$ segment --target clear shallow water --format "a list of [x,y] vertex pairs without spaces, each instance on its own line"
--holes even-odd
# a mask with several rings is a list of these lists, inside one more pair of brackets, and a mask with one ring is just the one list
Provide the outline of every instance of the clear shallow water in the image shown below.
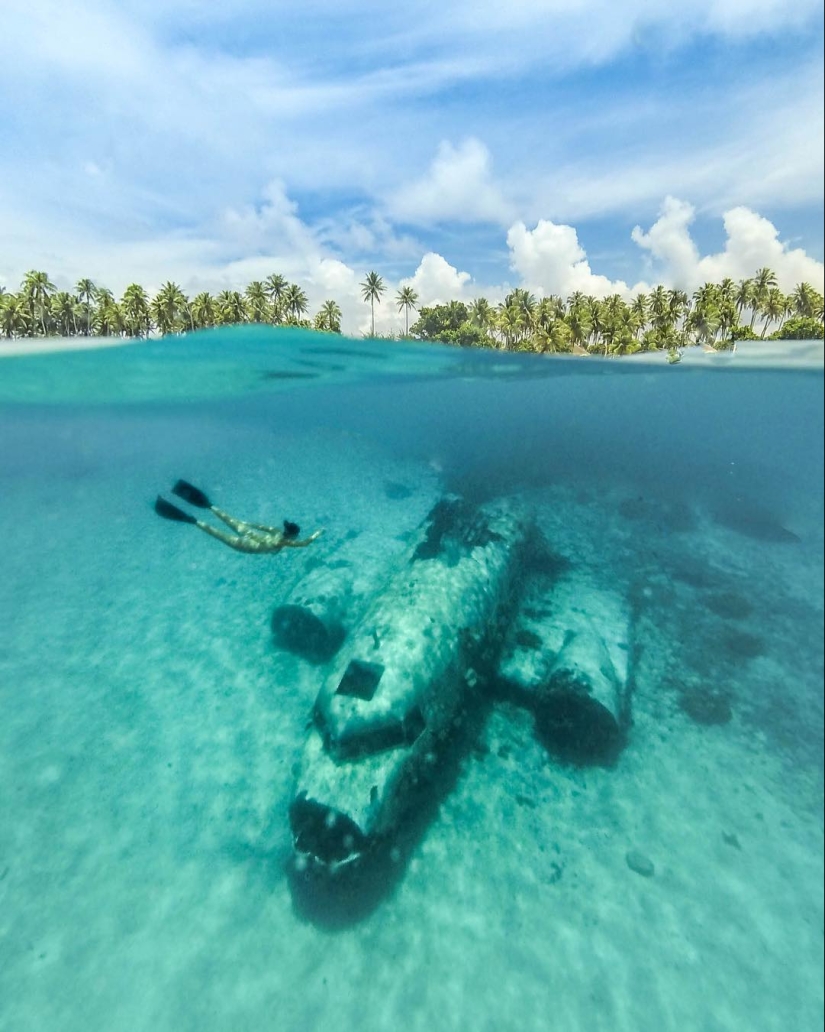
[[[0,646],[0,1028],[456,1028],[782,1029],[822,1027],[822,351],[780,365],[758,349],[681,364],[554,360],[244,329],[95,351],[13,358],[0,364],[0,535],[4,634]],[[312,892],[287,876],[291,845],[287,812],[321,668],[273,647],[270,612],[318,566],[348,562],[360,573],[364,595],[376,592],[434,502],[449,490],[473,499],[516,498],[530,507],[555,554],[633,602],[637,649],[631,731],[613,766],[565,764],[535,733],[531,714],[507,700],[489,700],[418,815],[395,871],[355,901]],[[271,556],[237,555],[193,529],[159,520],[150,506],[180,475],[205,488],[227,509],[266,523],[289,518],[326,533],[311,550]],[[707,727],[684,710],[685,695],[710,689],[730,702],[730,722]],[[654,862],[652,878],[631,870],[625,856],[635,850]]]

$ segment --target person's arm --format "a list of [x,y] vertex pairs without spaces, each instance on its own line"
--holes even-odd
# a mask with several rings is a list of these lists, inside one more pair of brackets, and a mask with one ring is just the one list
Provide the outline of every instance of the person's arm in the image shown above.
[[306,547],[312,543],[323,533],[323,529],[319,529],[307,538],[303,540],[298,541],[285,538],[280,543],[282,547]]

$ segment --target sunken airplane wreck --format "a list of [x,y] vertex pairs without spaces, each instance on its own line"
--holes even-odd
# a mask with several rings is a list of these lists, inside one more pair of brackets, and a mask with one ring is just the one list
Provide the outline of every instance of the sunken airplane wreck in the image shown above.
[[484,670],[492,668],[517,601],[516,589],[533,523],[526,512],[514,502],[502,501],[474,507],[455,497],[440,500],[423,524],[411,554],[373,602],[336,657],[315,701],[312,725],[304,748],[290,819],[297,860],[332,871],[358,860],[376,840],[386,836],[402,819],[411,790],[435,763],[439,745]]
[[[525,706],[536,702],[537,731],[542,704],[574,683],[576,694],[592,692],[594,705],[580,710],[604,719],[603,695],[618,726],[625,724],[629,710],[628,671],[617,662],[606,684],[605,648],[616,654],[612,641],[626,633],[623,610],[605,633],[605,646],[598,644],[600,619],[613,612],[606,606],[589,621],[583,635],[581,613],[573,614],[573,631],[564,634],[565,609],[575,601],[562,584],[561,600],[547,629],[532,623],[536,635],[549,630],[540,661],[513,645],[513,629],[522,625],[531,558],[541,546],[531,512],[515,499],[501,499],[476,506],[453,495],[440,500],[420,526],[412,548],[352,629],[340,631],[344,643],[329,662],[312,714],[289,814],[296,870],[333,874],[356,864],[401,826],[418,784],[433,774],[440,751],[478,686],[519,681]],[[549,682],[547,692],[535,687],[538,680]],[[561,653],[554,664],[550,652],[562,646]],[[582,647],[570,650],[571,641],[578,637]],[[314,604],[313,619],[323,615]],[[572,665],[564,656],[575,651]]]

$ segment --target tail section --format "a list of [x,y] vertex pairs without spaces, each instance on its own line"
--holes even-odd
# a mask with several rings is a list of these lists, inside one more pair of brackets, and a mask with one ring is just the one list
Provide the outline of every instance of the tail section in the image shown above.
[[193,524],[198,523],[194,517],[178,508],[159,496],[158,496],[154,505],[155,512],[162,517],[169,520]]
[[184,480],[178,480],[172,489],[172,493],[183,499],[193,505],[200,508],[211,509],[211,503],[205,494],[197,488]]

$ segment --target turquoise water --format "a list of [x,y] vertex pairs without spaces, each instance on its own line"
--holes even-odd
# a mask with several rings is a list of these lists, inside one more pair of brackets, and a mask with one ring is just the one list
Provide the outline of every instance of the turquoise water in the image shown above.
[[[0,607],[0,1029],[569,1029],[814,1029],[822,1025],[823,379],[821,346],[774,354],[756,344],[728,356],[686,356],[682,364],[504,355],[246,328],[81,352],[6,358],[0,365]],[[587,614],[598,592],[625,601],[631,644],[631,723],[612,763],[576,761],[542,736],[536,714],[489,678],[468,702],[465,732],[446,741],[434,780],[399,828],[391,864],[329,886],[296,873],[289,817],[312,710],[327,667],[275,646],[270,629],[271,612],[324,572],[349,579],[344,621],[350,634],[415,543],[417,530],[440,498],[456,493],[476,507],[506,499],[532,514],[555,568],[582,579],[580,610]],[[189,526],[159,519],[151,505],[181,477],[199,486],[221,507],[255,522],[325,530],[310,548],[271,555],[240,555]]]

